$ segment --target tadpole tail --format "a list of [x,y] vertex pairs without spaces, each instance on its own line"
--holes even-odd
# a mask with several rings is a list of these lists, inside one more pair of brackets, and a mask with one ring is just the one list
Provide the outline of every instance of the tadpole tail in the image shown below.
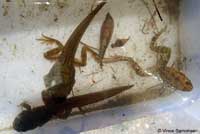
[[93,93],[91,93],[84,95],[73,97],[69,98],[68,101],[67,105],[70,105],[72,107],[81,107],[86,105],[95,103],[106,99],[112,97],[129,89],[134,86],[132,85],[127,85],[129,86],[125,86],[115,87],[110,89],[104,90],[106,91],[101,91]]
[[[63,50],[59,58],[60,61],[66,64],[73,63],[73,62],[75,55],[77,49],[80,41],[87,28],[95,16],[106,3],[107,2],[103,1],[99,3],[94,10],[91,11],[83,20],[76,28],[73,32],[64,46]],[[69,55],[71,56],[68,56]]]

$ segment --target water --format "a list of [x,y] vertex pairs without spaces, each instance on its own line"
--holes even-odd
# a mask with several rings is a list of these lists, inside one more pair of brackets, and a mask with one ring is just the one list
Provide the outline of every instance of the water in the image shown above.
[[[44,45],[35,40],[41,37],[41,33],[55,38],[65,43],[72,31],[89,12],[93,1],[89,0],[80,1],[68,0],[64,0],[59,3],[49,3],[43,4],[32,1],[19,1],[14,2],[6,2],[0,1],[0,5],[4,7],[0,9],[0,47],[0,84],[2,88],[0,94],[0,107],[1,111],[0,118],[0,122],[1,126],[8,126],[14,118],[22,109],[18,106],[21,102],[25,101],[34,106],[42,104],[41,95],[41,91],[45,88],[43,80],[43,76],[49,71],[53,63],[43,58],[43,53],[52,48],[53,46]],[[130,36],[129,40],[124,47],[112,49],[109,45],[105,57],[116,55],[120,55],[132,57],[144,70],[148,69],[156,64],[156,54],[150,50],[149,46],[152,37],[167,24],[167,31],[159,38],[158,45],[164,45],[172,48],[172,58],[170,59],[169,66],[174,63],[180,67],[181,55],[178,36],[179,32],[178,25],[178,11],[177,1],[169,2],[166,0],[156,0],[163,19],[162,23],[160,20],[151,1],[135,0],[108,0],[107,4],[99,13],[89,27],[81,40],[87,43],[94,47],[99,48],[99,44],[100,28],[107,12],[111,14],[114,19],[115,26],[111,43],[114,43],[117,38],[126,38]],[[134,84],[133,88],[125,93],[121,94],[106,101],[84,108],[87,111],[101,110],[107,108],[138,103],[155,99],[159,97],[170,95],[174,90],[168,89],[161,95],[162,83],[154,74],[150,77],[142,77],[138,76],[128,63],[124,62],[104,64],[103,71],[89,54],[87,66],[76,70],[76,83],[74,87],[74,94],[79,95],[107,89],[112,87],[130,84]],[[80,56],[81,44],[76,56],[78,59]],[[77,114],[77,110],[74,110],[74,114]]]

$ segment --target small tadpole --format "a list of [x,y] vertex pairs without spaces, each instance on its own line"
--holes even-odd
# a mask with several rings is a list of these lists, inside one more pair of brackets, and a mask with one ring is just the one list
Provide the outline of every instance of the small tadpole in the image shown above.
[[160,13],[156,3],[155,0],[152,0],[155,7],[157,13],[161,21],[163,21],[163,19]]

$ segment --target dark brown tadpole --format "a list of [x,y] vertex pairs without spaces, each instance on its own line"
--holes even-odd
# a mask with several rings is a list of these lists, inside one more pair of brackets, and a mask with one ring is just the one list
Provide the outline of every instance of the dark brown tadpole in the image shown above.
[[[44,105],[40,106],[30,109],[25,110],[18,114],[13,123],[13,129],[19,132],[23,132],[28,131],[34,129],[43,125],[49,121],[54,117],[65,119],[69,116],[73,108],[80,107],[91,104],[107,99],[130,89],[134,85],[126,85],[128,86],[123,86],[112,88],[102,91],[100,91],[95,93],[91,93],[83,95],[72,97],[67,99],[61,103],[57,104],[49,105]],[[61,115],[64,114],[63,116]]]
[[161,21],[163,21],[163,19],[158,8],[156,3],[155,0],[152,0],[155,7],[157,13]]
[[130,38],[129,36],[128,38],[120,39],[119,38],[114,42],[116,43],[111,44],[112,49],[113,48],[117,47],[121,47],[125,45]]

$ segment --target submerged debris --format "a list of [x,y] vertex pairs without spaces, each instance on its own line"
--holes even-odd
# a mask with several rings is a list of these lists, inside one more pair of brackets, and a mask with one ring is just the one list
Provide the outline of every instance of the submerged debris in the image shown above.
[[112,49],[113,48],[117,47],[121,47],[125,45],[130,38],[129,36],[128,38],[120,39],[119,38],[114,42],[116,43],[111,44]]

